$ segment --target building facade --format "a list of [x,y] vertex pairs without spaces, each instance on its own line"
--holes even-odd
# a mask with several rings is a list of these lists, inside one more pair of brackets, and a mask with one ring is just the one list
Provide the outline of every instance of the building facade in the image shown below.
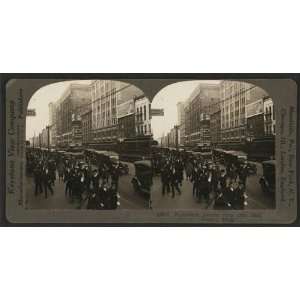
[[275,111],[274,112],[275,107],[273,101],[270,97],[266,97],[264,100],[263,108],[264,112],[264,132],[266,136],[271,136],[276,134],[276,130],[275,125],[276,124]]
[[55,105],[56,129],[56,144],[60,146],[78,146],[82,145],[82,132],[81,113],[84,107],[90,105],[91,99],[90,85],[80,84],[70,84],[70,85]]
[[263,99],[268,95],[265,91],[259,87],[248,83],[243,82],[227,81],[221,81],[221,137],[222,143],[227,145],[234,144],[238,145],[245,142],[247,138],[247,124],[246,107],[251,107],[251,105],[259,100]]
[[118,137],[120,141],[125,139],[126,138],[131,138],[135,136],[135,115],[136,114],[132,113],[119,118],[118,119]]
[[210,146],[211,141],[210,134],[210,103],[213,102],[220,101],[220,88],[218,84],[212,84],[200,83],[195,89],[190,96],[186,102],[184,108],[185,129],[185,133],[184,137],[185,145],[189,147],[202,146]]
[[179,144],[180,138],[180,129],[178,125],[175,125],[167,134],[162,137],[161,138],[160,145],[163,147],[173,148],[177,148],[180,147],[180,142]]
[[137,136],[149,136],[152,134],[151,123],[151,103],[148,98],[146,98],[143,94],[142,96],[135,98],[135,125],[136,129],[135,131]]
[[185,142],[185,109],[184,111],[185,106],[184,102],[178,102],[177,104],[178,122],[179,129],[180,133],[179,138],[179,144],[183,146]]
[[[120,139],[125,138],[135,132],[135,127],[132,131],[132,119],[135,112],[135,98],[140,97],[143,95],[142,91],[130,84],[118,81],[104,80],[94,80],[91,85],[92,111],[92,123],[93,141],[96,143],[111,142]],[[119,127],[118,123],[120,119],[121,124]],[[122,132],[119,132],[120,128]]]
[[211,140],[211,144],[213,148],[217,147],[218,145],[221,141],[221,116],[220,99],[216,99],[210,102],[210,128]]
[[87,145],[91,143],[92,141],[92,110],[90,109],[81,114],[82,130],[82,141],[83,145]]
[[52,102],[50,102],[48,106],[49,110],[49,131],[50,136],[49,138],[51,148],[56,146],[56,121],[55,123],[56,117],[56,108],[54,103]]
[[262,138],[264,135],[264,112],[263,105],[264,107],[264,102],[263,98],[256,100],[246,105],[246,137],[247,141],[251,141],[258,138]]

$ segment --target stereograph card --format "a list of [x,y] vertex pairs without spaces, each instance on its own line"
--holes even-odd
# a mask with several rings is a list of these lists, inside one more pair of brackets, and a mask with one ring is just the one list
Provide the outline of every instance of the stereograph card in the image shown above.
[[299,132],[298,111],[298,92],[299,76],[283,74],[77,74],[2,74],[1,79],[1,94],[3,134],[1,142],[3,146],[3,196],[1,208],[1,221],[4,226],[33,225],[200,225],[298,225],[298,140]]

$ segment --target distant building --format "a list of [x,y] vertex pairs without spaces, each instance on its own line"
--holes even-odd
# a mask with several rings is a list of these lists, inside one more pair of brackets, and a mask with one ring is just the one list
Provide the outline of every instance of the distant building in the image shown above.
[[213,102],[219,101],[220,97],[220,88],[218,84],[214,84],[200,83],[195,89],[185,103],[184,111],[185,111],[185,129],[184,137],[185,145],[190,147],[201,146],[210,146],[211,141],[210,134],[210,103]]
[[83,145],[87,145],[91,143],[92,141],[92,105],[91,98],[86,104],[81,106],[78,111],[80,118],[82,130],[82,143]]
[[88,106],[90,104],[91,100],[90,86],[82,84],[70,84],[70,85],[61,97],[55,104],[56,108],[55,110],[56,138],[56,143],[60,146],[76,146],[82,144],[82,138],[81,117],[81,112],[84,106]]
[[48,132],[46,128],[44,128],[41,133],[40,138],[40,143],[42,148],[47,148],[48,146]]
[[54,103],[52,102],[50,102],[48,106],[49,110],[49,131],[50,136],[49,138],[51,148],[56,146],[56,108]]
[[179,129],[180,133],[179,138],[179,143],[180,145],[184,145],[185,141],[185,113],[184,109],[185,105],[184,102],[178,102],[177,104],[178,122]]

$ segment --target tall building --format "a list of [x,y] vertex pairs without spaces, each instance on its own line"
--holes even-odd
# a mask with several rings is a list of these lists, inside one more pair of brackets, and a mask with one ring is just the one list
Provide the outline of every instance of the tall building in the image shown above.
[[[256,105],[261,107],[262,99],[268,95],[264,90],[257,86],[247,83],[243,82],[229,81],[221,81],[221,135],[222,143],[228,145],[233,144],[238,145],[245,142],[247,135],[247,119],[246,106],[251,110],[256,110],[252,107]],[[248,113],[249,119],[251,115]]]
[[210,112],[210,125],[211,143],[212,147],[216,148],[221,141],[221,116],[220,99],[217,99],[217,98],[212,101],[211,100],[209,112]]
[[219,101],[220,95],[220,88],[218,84],[214,84],[200,83],[194,90],[190,96],[185,103],[184,111],[185,113],[185,145],[190,147],[201,146],[210,146],[211,141],[210,140],[210,103],[214,101]]
[[55,105],[56,107],[55,111],[56,135],[56,143],[61,146],[80,146],[82,143],[82,137],[81,112],[84,106],[88,106],[91,100],[90,86],[83,84],[73,84],[72,82]]
[[179,129],[180,133],[179,138],[179,144],[184,145],[185,129],[185,113],[184,109],[185,105],[184,102],[178,102],[177,104],[178,122]]
[[56,110],[55,104],[52,102],[50,102],[48,106],[49,110],[49,131],[50,136],[49,138],[51,148],[56,146]]
[[82,109],[80,113],[81,117],[82,129],[82,141],[83,145],[87,145],[91,143],[92,143],[92,107],[91,109],[92,104],[90,102],[90,104],[84,107],[84,109]]
[[[135,101],[134,99],[143,95],[142,91],[130,84],[118,81],[104,80],[96,80],[91,83],[92,106],[92,124],[93,138],[94,142],[109,142],[117,139],[124,138],[135,132],[133,124],[135,108],[134,110]],[[121,124],[118,126],[119,120]]]

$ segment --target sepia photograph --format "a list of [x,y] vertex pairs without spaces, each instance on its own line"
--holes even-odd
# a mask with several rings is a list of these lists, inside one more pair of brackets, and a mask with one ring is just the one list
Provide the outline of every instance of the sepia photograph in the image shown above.
[[275,145],[276,121],[273,101],[266,91],[255,85],[243,82],[225,80],[217,81],[194,81],[172,84],[161,90],[153,100],[152,105],[153,109],[161,112],[161,118],[156,118],[152,120],[153,138],[159,144],[153,147],[152,158],[154,173],[152,192],[153,207],[160,208],[228,209],[240,210],[249,209],[272,209],[276,207],[275,194]]
[[7,85],[7,198],[7,213],[13,219],[48,221],[109,222],[168,223],[172,222],[195,223],[277,222],[282,219],[289,223],[296,216],[296,106],[297,86],[292,80],[262,79],[232,79],[228,76],[223,79],[158,79],[102,78],[39,79],[18,79],[9,81]]
[[30,209],[93,209],[97,210],[116,209],[150,209],[151,185],[152,181],[151,152],[153,141],[151,127],[151,103],[141,90],[131,84],[118,81],[106,80],[83,80],[63,82],[46,86],[37,91],[29,102],[26,123],[26,207]]

